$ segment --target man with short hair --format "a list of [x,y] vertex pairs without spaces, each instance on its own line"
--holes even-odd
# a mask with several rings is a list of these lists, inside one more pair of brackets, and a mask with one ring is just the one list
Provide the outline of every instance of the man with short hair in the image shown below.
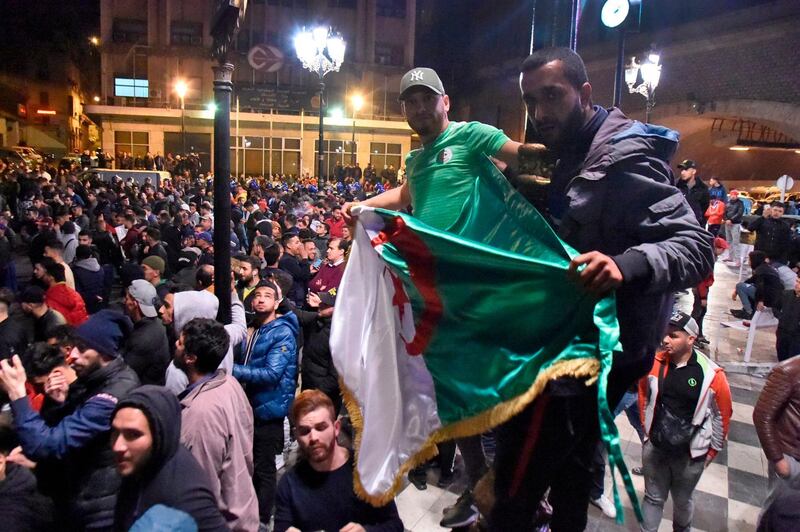
[[25,456],[48,470],[52,484],[41,488],[54,499],[62,530],[108,530],[112,527],[116,495],[120,486],[120,479],[114,471],[112,454],[108,445],[112,413],[117,403],[139,384],[135,374],[118,355],[119,345],[124,335],[129,333],[130,322],[122,314],[109,310],[102,310],[74,330],[75,343],[68,360],[79,377],[74,383],[49,391],[50,398],[61,403],[61,407],[52,411],[46,420],[33,410],[26,395],[26,373],[19,356],[0,361],[0,385],[11,401],[13,420]]
[[353,491],[353,474],[354,462],[348,450],[337,442],[342,423],[337,417],[330,399],[323,393],[317,390],[305,390],[299,394],[293,405],[291,414],[303,458],[281,478],[277,493],[274,532],[291,532],[321,530],[348,532],[366,531],[403,532],[404,526],[393,500],[381,507],[375,507],[359,499]]
[[744,207],[743,203],[739,198],[739,191],[734,189],[729,192],[729,200],[726,206],[723,218],[725,230],[725,238],[730,247],[728,257],[724,262],[731,263],[734,267],[738,267],[741,259],[740,254],[740,240],[741,228],[744,212]]
[[342,238],[342,228],[347,224],[342,214],[342,208],[337,205],[332,208],[331,216],[325,220],[325,223],[328,227],[331,238]]
[[284,442],[283,423],[293,399],[297,381],[297,349],[296,338],[299,328],[298,320],[293,312],[278,316],[277,311],[280,301],[278,288],[270,282],[263,281],[255,288],[252,304],[255,317],[249,330],[243,352],[233,367],[233,375],[244,386],[253,409],[255,420],[254,438],[254,473],[253,480],[259,502],[259,514],[261,523],[268,523],[272,511],[276,479],[275,455],[282,452]]
[[[181,409],[176,397],[163,387],[148,385],[135,390],[116,405],[111,425],[110,445],[105,444],[113,454],[117,470],[122,478],[114,514],[114,530],[149,529],[161,528],[175,530],[229,531],[217,506],[205,474],[188,450],[180,443],[181,423]],[[155,518],[160,508],[167,507],[171,520]],[[180,525],[175,522],[176,515]]]
[[784,262],[788,255],[792,237],[792,232],[788,223],[782,219],[784,212],[784,204],[779,201],[772,201],[767,211],[765,207],[763,216],[759,217],[748,225],[748,230],[757,233],[753,251],[762,251],[772,261]]
[[742,305],[742,309],[729,309],[732,316],[744,320],[751,319],[756,310],[762,310],[766,307],[771,308],[780,302],[783,289],[783,285],[779,275],[763,251],[754,251],[749,254],[749,259],[752,275],[744,281],[737,283],[732,294],[733,301],[738,297]]
[[62,314],[69,324],[73,326],[79,325],[88,319],[88,315],[84,301],[80,294],[65,283],[63,265],[57,263],[48,256],[34,266],[34,274],[46,286],[45,297],[47,305]]
[[255,257],[257,257],[260,261],[259,269],[263,269],[270,265],[266,260],[265,257],[266,250],[274,246],[275,242],[271,237],[263,235],[259,235],[254,237],[250,254]]
[[730,389],[723,369],[693,347],[699,332],[695,320],[683,312],[675,312],[671,317],[667,334],[664,339],[664,352],[656,354],[655,363],[648,376],[639,382],[639,397],[640,413],[648,439],[643,446],[643,468],[645,483],[645,495],[642,507],[643,516],[642,531],[654,532],[659,529],[667,496],[671,493],[673,500],[673,529],[678,530],[691,530],[694,507],[692,499],[694,490],[703,472],[723,448],[727,437],[732,408]]
[[279,268],[292,276],[293,282],[291,290],[285,296],[291,300],[297,307],[302,307],[305,301],[307,289],[307,283],[317,271],[307,260],[305,249],[298,235],[293,233],[285,233],[281,240],[284,249],[284,253],[279,262]]
[[49,308],[45,300],[45,292],[40,286],[28,286],[21,294],[19,300],[23,311],[33,317],[33,342],[39,342],[46,341],[57,327],[68,324],[62,313]]
[[75,290],[75,281],[73,272],[68,262],[66,262],[63,255],[64,251],[63,243],[57,239],[50,239],[45,245],[44,252],[44,256],[53,259],[56,263],[61,265],[63,269],[66,285]]
[[699,225],[705,226],[705,215],[710,203],[710,197],[708,187],[697,175],[697,163],[690,159],[686,159],[678,165],[680,172],[680,179],[677,185],[678,189],[682,192],[688,203],[694,213]]
[[166,370],[170,361],[170,350],[165,327],[158,318],[157,308],[160,304],[160,300],[153,285],[146,280],[138,279],[132,282],[125,292],[124,303],[124,310],[126,314],[133,322],[133,332],[127,339],[122,350],[122,355],[127,364],[134,370],[143,384],[165,385]]
[[247,397],[238,381],[219,367],[229,347],[229,337],[223,325],[211,319],[195,318],[184,327],[176,344],[175,363],[188,377],[189,385],[179,396],[182,408],[181,442],[188,448],[205,472],[219,508],[231,530],[246,532],[257,530],[259,525],[258,503],[253,483],[253,413]]
[[260,275],[260,260],[254,256],[243,256],[239,262],[239,269],[237,273],[238,282],[237,283],[239,298],[243,303],[248,322],[248,325],[254,316],[252,309],[252,297],[254,290],[261,280]]
[[345,256],[350,246],[350,242],[337,238],[332,238],[329,242],[325,261],[320,267],[319,271],[310,282],[308,286],[311,291],[316,293],[330,290],[339,286],[344,272],[345,264]]

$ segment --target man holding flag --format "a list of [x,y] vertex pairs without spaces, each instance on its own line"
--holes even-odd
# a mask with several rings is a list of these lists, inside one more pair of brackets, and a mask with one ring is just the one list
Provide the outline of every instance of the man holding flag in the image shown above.
[[[668,162],[678,145],[675,131],[630,121],[617,109],[606,110],[592,104],[592,94],[582,59],[569,49],[540,49],[523,63],[520,88],[538,137],[559,158],[547,191],[545,214],[561,239],[555,238],[538,213],[483,163],[491,155],[515,168],[520,159],[538,158],[542,146],[517,144],[489,126],[448,122],[449,101],[439,81],[425,69],[410,70],[401,83],[401,98],[409,125],[419,134],[424,146],[406,157],[407,182],[402,186],[362,203],[363,224],[376,250],[401,282],[411,303],[405,305],[398,289],[391,301],[399,307],[401,337],[414,339],[396,348],[400,384],[415,384],[420,410],[427,405],[434,417],[426,443],[455,435],[465,436],[499,424],[495,484],[496,503],[488,522],[492,530],[529,530],[534,512],[547,487],[554,510],[552,526],[555,530],[582,530],[586,524],[592,450],[598,438],[598,401],[604,440],[611,443],[614,424],[609,412],[634,380],[647,373],[669,316],[672,291],[695,284],[707,275],[713,263],[710,235],[700,228],[674,182]],[[355,366],[337,354],[359,348],[339,335],[335,314],[332,347],[346,385],[362,390],[366,381],[348,383],[348,372]],[[380,232],[369,230],[383,209],[399,210],[410,205],[421,224],[404,215]],[[454,289],[473,290],[480,305],[459,315],[452,310],[460,293]],[[470,264],[474,286],[458,286],[457,270],[443,270],[461,260]],[[396,456],[401,472],[425,454],[409,452]],[[367,497],[383,490],[387,483],[360,478]],[[360,462],[368,463],[367,443],[374,442],[363,433]],[[489,330],[480,329],[480,311],[494,322]],[[471,367],[471,349],[480,346],[484,355]],[[402,309],[423,311],[410,325]],[[366,259],[352,269],[381,271]],[[492,286],[483,286],[480,274],[493,274]],[[348,287],[346,271],[340,297],[346,301]],[[444,332],[461,341],[451,342],[448,356]],[[367,425],[368,402],[358,397]],[[611,463],[622,464],[618,446]],[[617,202],[624,197],[634,199],[622,208]],[[613,371],[605,383],[613,349]],[[351,205],[345,205],[344,216],[352,217]],[[404,374],[414,374],[416,379],[404,381]],[[515,321],[519,312],[528,320]]]

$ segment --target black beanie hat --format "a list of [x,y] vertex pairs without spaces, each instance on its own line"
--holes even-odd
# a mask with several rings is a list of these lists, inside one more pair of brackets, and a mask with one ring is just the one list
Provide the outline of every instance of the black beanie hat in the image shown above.
[[75,329],[74,335],[86,344],[86,346],[97,351],[108,358],[117,358],[122,340],[132,332],[133,324],[127,316],[117,311],[104,309],[91,316],[87,321]]

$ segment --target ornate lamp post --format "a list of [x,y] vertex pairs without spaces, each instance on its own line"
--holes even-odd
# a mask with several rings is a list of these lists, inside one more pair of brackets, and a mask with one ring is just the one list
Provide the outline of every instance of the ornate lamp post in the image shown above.
[[[646,98],[646,122],[650,123],[650,116],[655,104],[654,94],[660,80],[661,72],[660,55],[655,52],[651,52],[643,63],[638,63],[635,57],[631,57],[631,63],[625,67],[625,79],[631,94],[638,93]],[[641,83],[636,84],[641,78]]]
[[351,104],[353,109],[352,122],[351,154],[351,164],[354,168],[356,161],[356,155],[355,151],[356,147],[355,141],[356,119],[356,114],[363,107],[364,101],[363,97],[359,94],[355,94],[351,96]]
[[312,30],[303,29],[294,39],[294,44],[297,55],[304,68],[319,76],[319,95],[320,101],[319,124],[318,171],[318,178],[321,186],[323,182],[324,160],[323,134],[324,94],[325,85],[323,79],[326,74],[333,71],[339,71],[345,55],[346,44],[340,35],[332,33],[330,29],[325,27],[317,27]]
[[229,280],[231,273],[230,223],[231,219],[230,182],[230,119],[233,65],[227,59],[228,50],[244,18],[248,0],[212,0],[213,12],[210,30],[213,41],[213,56],[218,60],[218,65],[214,67],[214,103],[216,109],[214,119],[214,243],[215,293],[219,301],[218,320],[226,324],[231,322],[231,285]]

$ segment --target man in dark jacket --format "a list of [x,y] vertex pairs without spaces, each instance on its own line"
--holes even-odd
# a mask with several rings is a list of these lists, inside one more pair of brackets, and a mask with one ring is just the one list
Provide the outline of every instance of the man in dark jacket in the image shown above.
[[4,531],[9,532],[41,532],[53,530],[52,515],[52,502],[37,491],[36,478],[30,470],[23,466],[9,460],[9,456],[18,443],[12,428],[3,424],[0,428],[0,522]]
[[800,455],[800,357],[793,357],[774,366],[754,408],[753,421],[759,440],[769,464],[769,492],[762,506],[763,510],[760,517],[758,531],[763,532],[796,530],[800,529]]
[[5,358],[14,354],[23,354],[27,346],[32,340],[33,330],[30,323],[20,314],[19,310],[12,314],[11,307],[15,300],[13,292],[6,288],[0,288],[0,358]]
[[125,312],[133,322],[133,332],[127,339],[122,350],[123,357],[126,362],[137,374],[140,380],[144,384],[164,385],[167,368],[170,362],[170,350],[166,329],[158,318],[157,307],[161,305],[154,286],[145,280],[139,279],[133,281],[126,291],[124,300]]
[[791,242],[791,229],[788,224],[782,218],[784,211],[784,205],[779,201],[773,201],[770,205],[768,211],[765,207],[764,215],[749,224],[748,229],[752,232],[756,232],[756,240],[754,246],[754,251],[763,251],[769,259],[783,262],[788,254]]
[[106,285],[106,276],[100,265],[99,261],[92,255],[92,251],[90,247],[85,245],[79,245],[76,250],[75,258],[75,262],[72,267],[75,280],[76,291],[80,294],[85,304],[88,313],[93,314],[106,307],[108,303],[105,298],[105,294],[109,293],[111,287]]
[[342,402],[338,381],[338,374],[333,363],[330,348],[331,317],[335,303],[336,293],[336,287],[328,291],[320,293],[310,293],[308,297],[308,305],[319,312],[296,311],[300,320],[304,337],[304,342],[301,372],[302,390],[317,389],[325,393],[331,400],[334,406],[334,411],[337,415],[341,408]]
[[776,347],[777,357],[779,361],[783,361],[800,354],[800,278],[795,283],[794,290],[785,290],[778,302],[773,308],[773,314],[779,319],[776,334]]
[[739,198],[739,191],[734,189],[729,192],[729,201],[725,209],[725,213],[723,218],[725,226],[725,237],[730,247],[728,257],[725,261],[738,267],[741,259],[740,254],[740,236],[741,228],[744,212],[744,204]]
[[[673,291],[695,285],[710,273],[713,263],[712,236],[698,225],[707,207],[707,194],[699,212],[694,212],[675,186],[668,161],[677,148],[678,133],[665,128],[632,121],[615,108],[608,110],[592,104],[592,91],[582,59],[570,49],[558,48],[537,51],[523,62],[520,88],[537,136],[558,158],[549,189],[548,214],[560,237],[580,253],[569,265],[574,277],[588,292],[601,295],[615,288],[622,352],[616,352],[608,385],[609,404],[616,405],[633,382],[649,371],[671,314]],[[490,518],[491,530],[529,530],[537,504],[549,486],[553,508],[553,529],[582,530],[585,526],[591,479],[590,458],[598,438],[597,389],[573,378],[552,380],[543,396],[497,430],[495,505]],[[511,486],[519,472],[520,456],[526,448],[533,449],[519,489],[511,496]],[[613,198],[637,197],[628,209],[619,209]],[[541,152],[533,146],[521,146],[520,157],[538,156]],[[538,438],[530,437],[538,426]]]
[[696,217],[699,225],[705,227],[705,213],[708,208],[710,202],[710,198],[708,186],[697,176],[697,163],[687,158],[678,165],[680,172],[680,179],[677,185],[679,189],[683,194]]
[[732,296],[734,300],[738,297],[742,304],[742,309],[730,309],[730,313],[736,318],[745,319],[750,319],[756,310],[762,310],[766,307],[772,308],[780,302],[783,286],[778,273],[772,266],[763,251],[754,251],[749,254],[749,258],[752,274],[747,280],[738,283]]
[[113,523],[113,514],[120,478],[114,469],[113,458],[108,442],[112,414],[117,403],[139,384],[136,374],[118,356],[119,345],[125,333],[127,319],[123,314],[103,309],[74,331],[75,345],[69,355],[69,362],[79,377],[76,381],[59,389],[50,389],[49,398],[62,405],[48,413],[47,420],[33,410],[26,394],[26,372],[18,356],[0,362],[0,385],[9,396],[16,430],[25,456],[38,463],[39,477],[51,480],[40,488],[54,499],[63,530],[110,530]]
[[254,473],[253,480],[259,502],[259,516],[262,523],[269,523],[275,494],[276,478],[275,455],[282,452],[284,439],[283,430],[284,419],[288,413],[295,392],[297,376],[297,346],[295,338],[299,328],[298,321],[294,313],[278,316],[277,310],[280,303],[279,292],[275,285],[263,280],[254,291],[252,306],[255,315],[252,326],[248,330],[246,344],[241,357],[233,366],[233,375],[244,387],[253,408],[255,426],[253,440]]
[[113,452],[117,470],[123,479],[120,488],[114,515],[114,529],[127,531],[153,506],[159,505],[188,514],[199,531],[229,531],[218,508],[208,484],[207,477],[189,451],[180,443],[181,421],[181,409],[176,396],[163,387],[147,385],[132,392],[118,404],[114,410],[111,426],[110,448]]
[[317,271],[311,265],[304,256],[306,250],[297,234],[288,233],[283,236],[282,241],[284,249],[284,253],[279,262],[279,268],[293,276],[293,284],[290,292],[284,295],[290,299],[297,307],[302,307],[305,301],[307,286],[310,280]]

